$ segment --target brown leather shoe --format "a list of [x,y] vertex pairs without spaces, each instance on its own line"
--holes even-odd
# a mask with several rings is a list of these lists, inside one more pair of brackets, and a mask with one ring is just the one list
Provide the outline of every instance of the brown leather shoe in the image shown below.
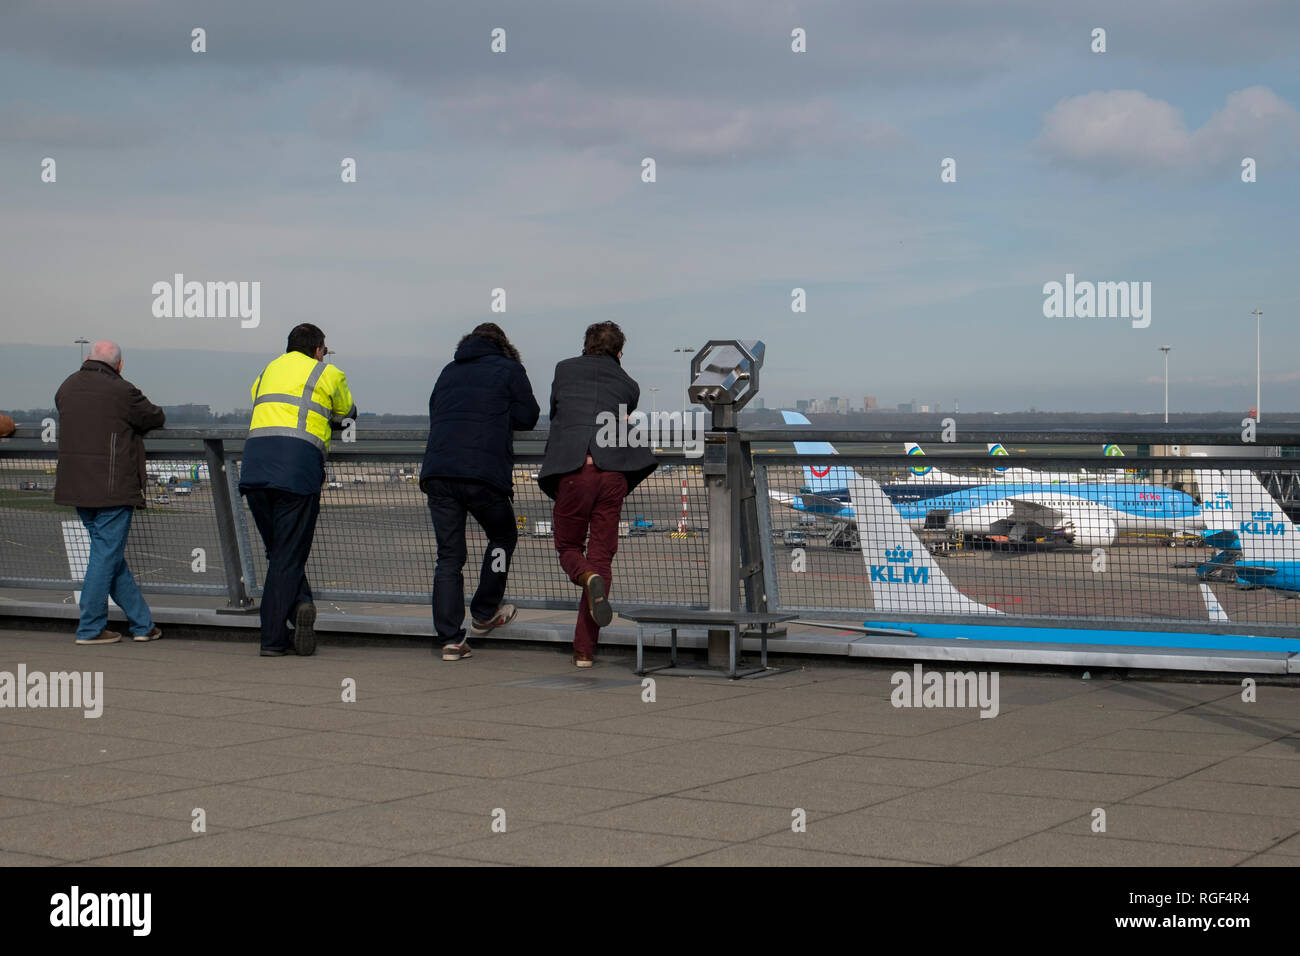
[[116,643],[121,641],[121,634],[106,629],[97,636],[92,638],[76,638],[76,644],[81,645],[90,645],[109,644]]
[[156,640],[162,638],[162,631],[156,624],[147,634],[134,636],[133,640],[137,642],[144,642]]
[[573,658],[575,665],[580,668],[589,668],[593,666],[594,662],[594,656],[590,654],[575,651]]

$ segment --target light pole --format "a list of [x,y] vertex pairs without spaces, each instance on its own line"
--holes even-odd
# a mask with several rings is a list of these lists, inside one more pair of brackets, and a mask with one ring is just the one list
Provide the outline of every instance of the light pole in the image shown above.
[[[690,401],[688,392],[689,388],[689,382],[684,371],[683,376],[684,385],[683,392],[685,396],[685,404],[683,407],[684,411],[688,410],[693,403]],[[696,349],[689,347],[673,348],[673,353],[682,353],[686,354],[693,353]]]
[[660,389],[660,387],[649,387],[652,394],[652,422],[657,419],[657,393]]
[[1169,419],[1168,384],[1168,355],[1171,350],[1171,346],[1162,346],[1158,348],[1164,355],[1164,423],[1168,424]]
[[84,337],[80,337],[73,342],[77,344],[81,346],[81,359],[84,364],[85,358],[85,346],[91,343]]
[[1261,375],[1260,352],[1260,322],[1263,312],[1257,308],[1251,314],[1255,315],[1257,320],[1257,397],[1255,409],[1255,422],[1258,424],[1261,418],[1261,411],[1260,407],[1261,395]]

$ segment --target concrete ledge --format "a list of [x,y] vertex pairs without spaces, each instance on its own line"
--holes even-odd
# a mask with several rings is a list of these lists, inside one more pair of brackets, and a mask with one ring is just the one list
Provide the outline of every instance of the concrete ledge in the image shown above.
[[[1138,648],[1082,648],[1077,645],[1047,644],[1032,645],[1016,642],[948,642],[876,636],[833,636],[817,633],[768,639],[769,655],[828,657],[844,660],[967,662],[1039,668],[1089,668],[1117,671],[1138,670],[1146,672],[1181,671],[1208,676],[1214,674],[1283,675],[1287,683],[1300,676],[1300,658],[1279,652],[1198,651],[1194,653]],[[315,629],[325,635],[433,639],[432,622],[428,616],[374,615],[319,612]],[[207,636],[245,634],[251,639],[260,625],[258,614],[232,613],[215,608],[151,607],[154,619],[160,624],[203,630]],[[473,640],[568,645],[573,641],[571,622],[533,621],[525,619],[514,622],[496,636]],[[0,628],[11,618],[13,627],[28,626],[34,621],[76,621],[79,615],[75,605],[9,600],[0,602]],[[602,647],[635,648],[636,628],[617,624],[601,630]],[[708,650],[706,630],[681,630],[678,639],[679,649],[689,652]],[[670,642],[667,627],[647,634],[646,648],[666,651]],[[747,638],[742,642],[746,653],[758,653],[759,639]],[[110,609],[109,620],[118,624],[126,621],[120,610]]]
[[896,638],[864,637],[852,643],[849,656],[901,659],[921,657],[932,660],[1125,669],[1194,671],[1214,673],[1291,674],[1300,673],[1300,666],[1295,655],[1278,652],[1208,651],[1180,652],[1176,649],[1116,648],[1082,648],[1076,645],[1042,643],[1030,646],[1017,642],[950,643],[917,639],[901,644]]

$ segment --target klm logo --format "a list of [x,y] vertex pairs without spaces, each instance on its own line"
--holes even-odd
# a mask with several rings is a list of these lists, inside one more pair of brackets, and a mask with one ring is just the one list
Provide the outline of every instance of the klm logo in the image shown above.
[[874,583],[914,584],[929,584],[928,568],[910,566],[913,552],[900,547],[885,550],[886,565],[870,566],[870,580]]
[[1210,499],[1206,499],[1203,503],[1203,508],[1210,510],[1232,511],[1233,504],[1228,494],[1224,492],[1218,492]]
[[1239,526],[1239,533],[1258,535],[1285,535],[1287,522],[1269,520],[1274,516],[1272,511],[1262,510],[1251,512],[1251,521],[1240,521]]

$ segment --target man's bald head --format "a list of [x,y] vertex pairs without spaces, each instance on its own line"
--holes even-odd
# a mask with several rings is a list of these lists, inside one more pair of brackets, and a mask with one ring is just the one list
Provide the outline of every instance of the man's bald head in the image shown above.
[[92,346],[88,357],[89,359],[102,362],[119,371],[123,362],[121,349],[116,343],[106,340],[97,342]]

